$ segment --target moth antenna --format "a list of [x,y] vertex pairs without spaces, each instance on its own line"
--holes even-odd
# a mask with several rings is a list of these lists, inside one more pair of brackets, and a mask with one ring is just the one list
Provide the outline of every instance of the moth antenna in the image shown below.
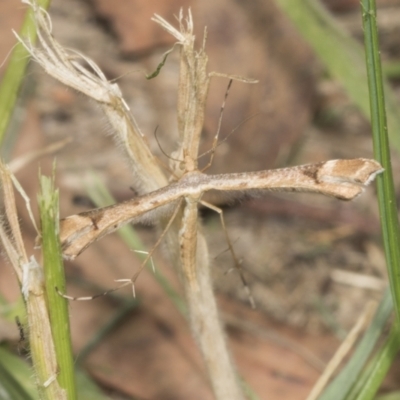
[[[179,162],[182,162],[182,160],[176,159],[167,154],[162,147],[157,135],[158,125],[157,126],[154,132],[154,136],[160,150],[168,159]],[[169,166],[165,164],[162,160],[157,157],[156,158],[157,160],[163,168],[167,170],[173,176],[177,179],[179,179],[179,178]]]
[[[216,145],[217,148],[219,146],[226,141],[243,125],[248,121],[260,113],[256,113],[251,115],[247,117],[242,121],[235,127],[234,127],[228,135],[219,141],[218,142]],[[199,155],[198,158],[199,159],[206,155],[211,153],[213,150],[213,148],[212,148]]]
[[110,83],[116,83],[123,78],[128,76],[136,72],[144,71],[141,69],[136,69],[134,70],[128,71],[119,75],[116,77],[108,81]]
[[180,162],[183,161],[172,157],[168,154],[166,153],[162,147],[157,135],[157,131],[159,127],[158,124],[156,128],[155,127],[154,136],[155,138],[159,148],[162,153],[169,159],[175,161]]
[[64,298],[64,299],[72,301],[90,301],[105,296],[118,290],[126,286],[131,283],[130,279],[128,284],[128,282],[118,286],[114,288],[92,296],[84,296],[78,297],[70,296],[66,294],[61,292],[58,288],[59,287],[55,287],[57,294]]
[[[200,171],[202,172],[206,171],[212,164],[214,158],[215,152],[218,142],[218,140],[221,128],[223,115],[226,103],[227,98],[232,84],[234,79],[230,79],[226,90],[223,102],[221,106],[220,113],[218,121],[217,131],[214,137],[211,149],[207,152],[211,152],[210,158],[208,164]],[[198,158],[202,157],[204,155],[200,155]]]

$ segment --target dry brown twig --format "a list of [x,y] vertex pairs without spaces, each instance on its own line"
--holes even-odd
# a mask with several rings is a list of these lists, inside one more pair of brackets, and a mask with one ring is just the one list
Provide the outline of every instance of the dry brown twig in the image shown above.
[[46,390],[50,398],[63,400],[67,398],[67,394],[57,381],[58,367],[47,304],[47,299],[45,294],[43,268],[36,260],[33,255],[29,257],[25,249],[19,224],[14,194],[13,183],[24,199],[28,198],[8,168],[0,160],[0,180],[4,205],[4,214],[0,221],[0,241],[16,274],[26,306],[26,311],[29,334],[30,353],[35,367],[35,379],[40,392]]
[[[297,167],[248,173],[216,175],[205,175],[197,166],[199,143],[203,126],[205,106],[211,76],[222,76],[247,82],[255,82],[242,78],[207,72],[207,56],[204,49],[206,36],[206,31],[202,46],[198,51],[194,47],[193,23],[190,11],[185,19],[181,11],[178,19],[179,30],[157,15],[153,19],[176,38],[181,50],[178,98],[178,115],[179,147],[171,156],[170,165],[175,181],[170,183],[160,168],[136,122],[132,117],[117,85],[109,83],[93,61],[75,51],[67,51],[57,43],[51,35],[50,17],[33,2],[24,1],[34,9],[41,48],[36,48],[20,39],[38,63],[53,77],[89,96],[100,104],[114,129],[118,140],[122,142],[130,158],[140,196],[124,203],[71,216],[61,221],[61,231],[60,235],[65,257],[72,259],[81,253],[87,246],[126,223],[138,221],[146,213],[153,213],[153,217],[163,229],[172,261],[181,276],[188,304],[190,324],[203,354],[216,399],[243,399],[243,395],[227,348],[223,331],[219,319],[210,277],[207,244],[201,232],[198,216],[198,205],[204,193],[210,190],[230,191],[281,190],[314,192],[349,200],[357,196],[383,169],[376,161],[360,158],[349,160],[335,160]],[[211,154],[212,159],[218,139],[218,131]],[[91,72],[81,65],[82,60],[91,67]],[[222,211],[212,206],[219,213],[223,222]]]
[[306,400],[316,400],[322,392],[331,378],[337,373],[338,368],[354,346],[363,331],[372,320],[377,305],[375,301],[369,301],[366,305],[363,312],[359,317],[353,327],[339,347],[332,358],[326,366],[325,369],[318,379],[318,380],[314,385]]

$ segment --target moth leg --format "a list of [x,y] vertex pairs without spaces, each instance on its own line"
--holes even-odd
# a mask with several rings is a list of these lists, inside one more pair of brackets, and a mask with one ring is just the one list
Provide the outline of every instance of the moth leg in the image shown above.
[[211,204],[205,201],[201,200],[200,203],[204,206],[214,211],[219,215],[222,227],[225,235],[229,250],[231,253],[236,268],[238,272],[244,288],[249,300],[251,307],[255,310],[255,302],[250,289],[244,276],[242,266],[241,268],[241,263],[235,252],[227,230],[224,218],[222,209]]
[[221,106],[220,115],[219,117],[217,131],[214,137],[211,149],[208,151],[200,155],[199,158],[209,153],[210,153],[210,157],[209,161],[205,167],[200,171],[203,172],[210,168],[213,162],[214,157],[216,149],[218,145],[218,141],[221,128],[222,120],[227,98],[229,93],[229,91],[233,81],[234,80],[230,79],[227,88],[223,102]]
[[141,272],[144,268],[146,264],[151,258],[154,252],[157,248],[166,234],[176,217],[180,209],[181,204],[182,202],[182,198],[181,198],[175,208],[174,211],[169,220],[158,239],[151,249],[147,254],[147,255],[145,259],[142,263],[139,269],[129,280],[132,284],[133,285],[136,280]]
[[57,287],[55,289],[60,296],[68,300],[75,301],[87,301],[95,299],[109,294],[129,285],[132,285],[133,298],[135,295],[134,283],[144,268],[147,263],[151,258],[154,252],[157,248],[177,215],[181,205],[182,199],[180,199],[174,210],[172,215],[157,241],[149,252],[147,252],[147,256],[141,264],[138,271],[129,279],[119,279],[115,281],[120,283],[117,287],[113,288],[101,293],[91,296],[73,297],[61,292]]
[[105,296],[122,288],[126,286],[131,283],[130,279],[129,282],[127,282],[114,288],[110,289],[98,294],[90,296],[80,296],[76,297],[65,294],[67,293],[62,293],[56,286],[55,288],[56,292],[62,297],[67,300],[72,301],[89,301],[97,299],[97,298]]

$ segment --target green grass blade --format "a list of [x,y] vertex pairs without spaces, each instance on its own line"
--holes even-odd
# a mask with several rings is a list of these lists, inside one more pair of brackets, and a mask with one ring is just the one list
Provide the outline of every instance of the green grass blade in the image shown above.
[[[362,0],[362,13],[365,36],[366,57],[373,139],[375,157],[385,169],[385,173],[377,178],[378,199],[380,211],[382,233],[391,291],[398,322],[400,315],[400,249],[399,245],[400,241],[399,227],[390,158],[390,151],[386,120],[384,91],[376,22],[376,6],[374,0]],[[346,367],[327,389],[321,399],[328,400],[327,394],[331,394],[330,399],[369,399],[373,398],[399,349],[398,330],[393,326],[391,334],[387,340],[385,346],[374,357],[367,368],[357,380],[352,379],[344,382],[345,378],[344,374],[358,374],[363,360],[365,364],[369,352],[362,358],[354,371],[349,367],[353,361],[352,359]],[[347,396],[349,385],[352,381],[355,385]]]
[[33,398],[26,393],[22,387],[14,380],[14,375],[8,370],[4,364],[0,362],[0,394],[2,400],[11,400],[15,399],[24,400],[32,400]]
[[[399,246],[400,238],[395,196],[390,158],[390,152],[385,110],[385,102],[376,23],[376,9],[374,0],[362,0],[362,6],[363,20],[365,36],[366,57],[371,109],[371,120],[372,126],[375,158],[385,167],[385,173],[377,178],[378,198],[381,217],[382,233],[389,274],[390,285],[397,317],[400,317],[400,283],[399,279],[400,263],[400,251]],[[391,335],[382,349],[374,358],[369,367],[357,381],[357,383],[347,398],[368,399],[374,396],[399,348],[395,336],[397,330],[393,327]],[[356,352],[351,360],[327,389],[321,399],[343,399],[348,392],[350,384],[356,382],[355,377],[360,373],[360,368],[366,361],[371,349],[363,355]],[[352,366],[358,358],[358,364]],[[356,398],[356,392],[360,392]]]
[[[32,374],[32,367],[27,363],[4,347],[0,345],[0,399],[4,400],[8,399],[13,400],[39,400],[38,395]],[[82,371],[78,369],[77,374],[77,386],[80,394],[79,398],[83,400],[105,400],[110,398],[104,395],[94,382]]]
[[[361,45],[348,34],[344,30],[327,11],[319,1],[313,0],[276,0],[279,5],[311,46],[332,76],[340,82],[350,98],[359,108],[366,118],[370,120],[370,108],[366,83],[367,77],[365,66],[365,56]],[[389,128],[392,144],[396,150],[400,152],[400,121],[399,104],[389,85],[385,83],[385,88]]]
[[383,241],[391,290],[392,292],[394,307],[398,321],[400,321],[400,234],[392,172],[389,141],[387,127],[385,108],[385,96],[382,77],[382,71],[380,59],[378,37],[376,22],[376,8],[374,0],[362,0],[363,24],[364,30],[369,92],[370,90],[371,117],[374,151],[375,159],[381,163],[385,170],[383,174],[377,177],[378,198]]
[[378,400],[400,400],[400,391],[393,391],[393,392],[381,395],[380,395],[375,399]]
[[[25,75],[27,66],[30,60],[30,56],[26,49],[21,44],[17,44],[11,54],[7,69],[3,76],[3,77],[0,87],[0,146],[3,141],[9,123],[16,103],[20,87]],[[27,10],[22,26],[19,32],[20,36],[27,39],[30,43],[35,43],[36,39],[36,31],[33,16],[30,6]],[[50,6],[50,0],[37,0],[38,4],[42,7],[46,9]]]
[[32,375],[32,370],[27,363],[23,361],[5,348],[1,346],[0,349],[0,398],[4,400],[8,399],[12,400],[16,399],[21,400],[37,400],[39,399],[35,384]]
[[398,324],[394,324],[389,335],[384,344],[375,356],[374,356],[364,374],[360,378],[356,385],[354,392],[359,393],[354,398],[350,393],[349,400],[370,400],[374,399],[377,392],[390,367],[395,359],[400,348],[400,332]]
[[385,78],[398,80],[400,77],[400,62],[396,61],[386,61],[383,65],[383,72],[386,77]]
[[349,361],[346,365],[335,378],[327,387],[323,393],[319,398],[319,400],[344,400],[352,387],[359,378],[360,374],[371,354],[386,325],[388,319],[393,309],[391,293],[388,289],[384,295],[372,321]]
[[79,400],[110,400],[109,396],[103,394],[100,389],[86,373],[79,369],[78,369],[76,374],[77,384],[79,391]]
[[39,196],[39,203],[42,234],[42,244],[43,264],[45,279],[46,292],[52,331],[56,354],[59,367],[59,374],[57,378],[60,386],[66,390],[69,400],[74,400],[77,398],[70,331],[67,300],[62,297],[56,292],[57,287],[63,294],[65,291],[65,278],[60,245],[59,240],[59,200],[58,191],[54,190],[53,183],[53,179],[41,175],[40,180],[41,192]]

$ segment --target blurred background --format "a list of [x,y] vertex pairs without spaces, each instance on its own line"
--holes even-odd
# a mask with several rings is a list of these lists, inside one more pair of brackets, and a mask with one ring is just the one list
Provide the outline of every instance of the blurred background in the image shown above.
[[[175,41],[150,19],[156,13],[174,24],[181,8],[192,8],[197,42],[202,43],[205,25],[208,31],[206,48],[209,58],[209,71],[245,76],[260,81],[255,85],[233,82],[223,115],[221,138],[231,135],[217,149],[213,164],[208,173],[253,171],[341,158],[373,157],[369,122],[340,81],[280,7],[281,1],[268,0],[245,2],[231,0],[211,1],[170,0],[166,1],[126,0],[53,0],[50,10],[55,37],[64,46],[76,49],[94,60],[110,80],[116,81],[155,154],[167,162],[160,147],[168,154],[176,148],[176,103],[179,51],[172,52],[157,78],[147,81],[144,75],[153,72]],[[260,198],[226,202],[223,198],[213,197],[208,200],[224,209],[227,227],[258,308],[252,311],[239,275],[235,272],[218,216],[209,210],[202,210],[205,235],[209,242],[215,286],[232,353],[239,371],[262,399],[297,399],[305,397],[339,344],[370,301],[379,301],[387,281],[373,184],[360,198],[350,204],[314,195],[276,193]],[[212,395],[200,358],[186,323],[150,271],[144,271],[136,283],[137,301],[133,302],[130,290],[87,302],[71,302],[70,308],[74,348],[79,361],[113,399],[211,399]],[[125,158],[111,136],[110,128],[95,103],[50,78],[32,62],[1,155],[7,161],[67,137],[72,141],[57,153],[56,181],[60,191],[62,217],[93,208],[87,189],[96,173],[118,201],[126,200],[136,195],[130,188],[135,179]],[[133,250],[149,250],[157,239],[157,232],[150,226],[136,226],[145,248],[130,249],[114,234],[92,246],[74,261],[65,263],[69,285],[68,293],[74,296],[91,296],[115,286],[114,279],[130,277],[141,264]],[[383,61],[394,92],[399,94],[400,4],[398,0],[379,0],[379,26]],[[341,33],[362,44],[361,12],[358,0],[323,0],[321,4]],[[25,9],[17,0],[1,0],[0,5],[0,61],[4,62],[15,41],[10,29],[19,29]],[[213,78],[210,89],[201,152],[210,149],[228,82],[225,78]],[[51,174],[54,155],[42,159],[19,172],[16,176],[31,198],[35,212],[38,187],[38,165],[44,173]],[[10,265],[0,259],[0,293],[10,304],[19,298],[19,290]],[[19,198],[19,211],[28,251],[34,253],[35,232],[28,218],[23,201]],[[166,261],[161,247],[154,255],[156,270],[166,275],[177,291],[181,291],[175,272]],[[384,385],[385,390],[396,389],[396,373],[392,372]],[[393,151],[395,180],[399,162],[398,151]]]

